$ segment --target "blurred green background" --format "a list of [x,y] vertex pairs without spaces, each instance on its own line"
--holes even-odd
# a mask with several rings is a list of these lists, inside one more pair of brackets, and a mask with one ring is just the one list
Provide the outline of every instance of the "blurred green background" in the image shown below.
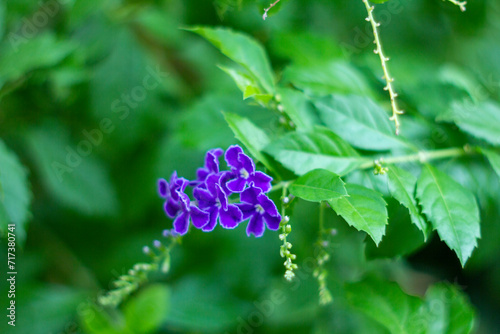
[[[323,65],[334,59],[347,61],[366,77],[358,86],[377,84],[378,58],[373,55],[371,33],[364,19],[366,14],[362,1],[312,0],[288,0],[271,10],[266,21],[261,16],[269,1],[229,0],[204,1],[156,0],[147,1],[101,0],[0,1],[0,137],[25,167],[32,194],[31,213],[18,228],[17,277],[17,328],[8,328],[5,319],[0,322],[0,333],[114,333],[106,329],[92,329],[88,324],[105,315],[91,308],[98,295],[111,287],[110,282],[137,262],[148,260],[141,251],[143,245],[148,245],[172,224],[164,215],[155,187],[158,177],[168,178],[173,170],[190,179],[203,163],[205,150],[216,147],[226,148],[237,142],[220,111],[239,112],[270,132],[279,126],[277,115],[244,101],[235,83],[216,66],[229,61],[201,37],[180,28],[198,25],[226,26],[249,34],[264,44],[279,80],[305,74],[303,81],[341,92],[348,84],[329,77]],[[241,333],[263,301],[270,300],[276,290],[284,295],[254,333],[385,333],[381,326],[351,310],[343,300],[342,283],[359,278],[366,267],[364,236],[330,213],[328,223],[338,231],[333,240],[329,285],[336,302],[327,308],[318,306],[317,283],[306,263],[315,253],[317,206],[301,202],[294,207],[292,243],[303,271],[294,284],[282,281],[283,269],[277,233],[267,231],[263,239],[247,238],[242,226],[234,231],[218,229],[208,235],[194,229],[173,252],[171,273],[153,278],[154,284],[143,289],[119,310],[108,314],[118,333]],[[500,4],[492,0],[469,1],[466,14],[450,3],[437,0],[393,0],[377,7],[384,45],[401,95],[409,91],[419,98],[413,102],[423,114],[441,105],[440,92],[460,83],[460,76],[448,75],[449,85],[433,86],[431,78],[440,75],[435,69],[446,63],[475,78],[481,94],[496,100],[500,95]],[[483,214],[482,239],[468,266],[462,271],[455,255],[436,238],[405,260],[374,260],[376,264],[404,284],[410,292],[419,293],[431,282],[444,280],[461,285],[479,313],[479,333],[500,333],[500,266],[496,265],[500,247],[499,206]],[[161,312],[151,326],[137,329],[138,317],[148,318],[156,302]],[[6,280],[0,280],[0,306],[7,307]],[[439,146],[439,129],[429,131],[429,147]],[[167,302],[157,300],[169,286]],[[482,180],[497,190],[498,180]],[[308,71],[287,67],[290,61]],[[6,247],[1,246],[0,252],[5,259]],[[394,221],[406,214],[401,209]]]

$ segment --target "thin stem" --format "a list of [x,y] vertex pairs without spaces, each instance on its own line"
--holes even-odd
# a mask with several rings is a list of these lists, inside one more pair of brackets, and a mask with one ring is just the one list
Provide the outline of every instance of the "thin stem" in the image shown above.
[[459,6],[459,7],[462,12],[465,12],[466,10],[466,6],[467,2],[465,1],[451,0],[447,0],[450,2],[454,4],[455,5]]
[[380,25],[380,23],[376,22],[373,16],[374,7],[369,4],[368,0],[362,0],[365,5],[368,15],[366,21],[370,22],[372,27],[374,38],[374,44],[376,45],[375,54],[378,54],[380,59],[384,75],[383,78],[386,82],[386,87],[385,85],[384,90],[388,91],[390,96],[392,111],[392,115],[390,118],[391,121],[394,121],[396,129],[396,135],[399,135],[400,124],[399,120],[398,115],[403,114],[403,111],[398,109],[396,101],[396,97],[398,96],[393,87],[394,78],[391,77],[389,73],[387,63],[390,59],[384,55],[381,42],[379,35],[378,28]]
[[270,4],[270,6],[264,10],[263,19],[264,21],[267,17],[267,15],[268,11],[278,3],[279,3],[280,0],[276,0],[274,3]]
[[[466,145],[462,148],[451,148],[432,151],[423,151],[413,154],[395,157],[383,158],[382,160],[384,164],[394,164],[417,161],[424,163],[429,161],[434,160],[453,157],[458,157],[477,153],[477,150]],[[358,168],[362,169],[366,169],[373,168],[373,162],[368,162],[363,164]]]

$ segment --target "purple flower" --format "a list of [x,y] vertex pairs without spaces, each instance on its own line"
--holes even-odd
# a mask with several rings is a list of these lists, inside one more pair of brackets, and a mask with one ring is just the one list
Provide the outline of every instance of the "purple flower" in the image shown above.
[[221,226],[227,229],[234,229],[242,220],[242,213],[236,205],[232,204],[228,204],[228,199],[220,184],[220,178],[223,176],[219,174],[212,174],[206,178],[206,188],[196,187],[193,192],[193,196],[198,200],[198,207],[207,211],[210,217],[209,223],[202,228],[203,231],[208,232],[213,230],[217,223],[218,218]]
[[181,208],[180,200],[180,196],[179,194],[183,193],[185,189],[188,184],[188,180],[184,178],[178,178],[176,170],[171,174],[170,182],[168,182],[164,179],[158,179],[158,187],[159,195],[165,199],[164,210],[167,216],[171,218],[175,217]]
[[175,219],[173,223],[174,231],[181,235],[187,234],[188,229],[190,220],[195,227],[199,229],[202,228],[209,223],[209,214],[201,210],[197,207],[191,204],[189,197],[185,194],[179,192],[179,201],[181,208],[181,212]]
[[219,157],[224,153],[222,149],[218,148],[210,150],[206,153],[204,167],[198,169],[196,173],[197,175],[197,181],[204,182],[210,174],[217,174],[219,171]]
[[255,171],[255,166],[251,158],[243,153],[242,148],[236,145],[233,145],[228,148],[225,155],[225,159],[227,163],[231,168],[231,172],[234,179],[226,183],[226,185],[229,190],[233,192],[242,192],[247,184],[253,183],[255,187],[260,188],[263,192],[267,192],[271,190],[271,184],[272,178],[263,172]]
[[242,192],[240,197],[241,203],[237,204],[237,205],[243,214],[243,219],[251,218],[246,230],[247,235],[249,236],[253,233],[256,237],[260,237],[263,235],[266,224],[268,229],[272,230],[276,230],[280,227],[281,217],[274,202],[265,195],[262,190],[256,187],[252,184],[249,188]]

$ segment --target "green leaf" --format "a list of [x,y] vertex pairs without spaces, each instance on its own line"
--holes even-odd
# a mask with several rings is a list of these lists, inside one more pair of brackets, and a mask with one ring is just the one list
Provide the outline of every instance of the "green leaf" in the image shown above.
[[292,132],[287,134],[267,147],[265,150],[286,167],[298,175],[303,175],[312,170],[320,168],[328,170],[337,174],[342,175],[354,169],[363,163],[370,160],[360,156],[352,147],[338,136],[329,130],[318,126],[315,131],[307,132]]
[[26,236],[26,223],[30,215],[29,209],[32,198],[27,175],[27,171],[24,166],[20,163],[16,155],[8,149],[1,139],[0,142],[0,234],[6,236],[8,224],[13,223],[17,226],[15,232],[19,245],[22,245]]
[[314,112],[314,108],[310,101],[304,93],[299,91],[287,88],[282,88],[277,91],[280,97],[280,103],[284,106],[284,111],[290,118],[294,124],[297,130],[311,130],[317,124],[319,124],[319,120]]
[[495,102],[491,100],[475,104],[469,101],[459,102],[454,102],[448,111],[438,117],[438,120],[451,121],[455,122],[460,129],[480,139],[485,140],[494,145],[500,145],[500,106]]
[[354,227],[359,230],[367,232],[376,244],[378,245],[385,233],[386,224],[388,220],[387,205],[380,193],[362,186],[353,184],[345,184],[348,196],[341,197],[327,201],[336,213],[344,218],[349,225]]
[[487,157],[493,169],[500,178],[500,154],[499,154],[492,150],[481,148],[481,152]]
[[133,334],[125,327],[125,323],[122,313],[116,312],[112,320],[110,316],[103,308],[94,304],[86,303],[78,307],[78,311],[80,322],[85,330],[85,333],[92,334]]
[[416,199],[414,195],[416,187],[417,179],[414,175],[402,169],[395,166],[390,166],[388,173],[388,186],[392,196],[396,199],[409,210],[412,222],[423,232],[425,241],[431,232],[430,227],[420,213],[418,208]]
[[258,102],[262,105],[266,105],[272,98],[273,96],[262,91],[260,87],[253,77],[244,69],[232,68],[219,65],[218,67],[222,69],[226,73],[234,80],[238,87],[243,93],[243,99],[246,99],[252,97]]
[[209,41],[225,55],[237,63],[243,66],[257,81],[262,87],[265,92],[270,94],[274,94],[275,87],[273,73],[266,54],[263,47],[257,41],[243,33],[233,31],[225,28],[193,27],[189,30],[201,35]]
[[472,333],[474,328],[475,320],[475,313],[471,305],[462,292],[452,285],[444,283],[439,283],[430,287],[426,293],[425,300],[425,306],[428,317],[425,321],[428,327],[427,333],[438,334],[451,334]]
[[147,287],[136,296],[126,303],[123,311],[125,316],[127,327],[134,333],[143,334],[156,332],[162,323],[168,316],[170,309],[170,290],[166,285],[156,284]]
[[422,172],[417,182],[417,196],[425,214],[432,225],[437,231],[440,237],[451,249],[455,251],[463,267],[477,244],[477,240],[480,236],[479,209],[476,200],[471,192],[442,172],[430,165],[426,164],[423,168]]
[[333,199],[347,195],[344,183],[338,175],[327,170],[321,169],[317,169],[311,171],[297,179],[290,187],[290,192],[295,196],[308,201],[319,202]]
[[302,90],[307,94],[312,95],[324,95],[336,93],[349,94],[368,95],[372,94],[370,88],[365,79],[359,71],[347,62],[339,61],[330,62],[324,63],[317,63],[309,65],[292,65],[285,70],[283,80]]
[[76,45],[67,41],[58,41],[54,34],[46,32],[30,39],[26,38],[21,34],[12,32],[6,35],[7,40],[0,49],[0,88],[8,81],[17,79],[28,72],[40,68],[54,66],[62,60],[76,48]]
[[348,284],[345,288],[347,300],[353,307],[372,319],[386,327],[391,334],[414,334],[425,333],[425,328],[419,320],[419,310],[423,303],[420,298],[408,295],[399,287],[397,283],[387,281],[374,278],[367,278],[360,282]]
[[354,146],[364,149],[379,151],[401,148],[410,148],[413,146],[402,138],[395,135],[395,130],[394,125],[389,119],[389,115],[378,105],[368,97],[355,96],[332,95],[324,98],[316,99],[314,102],[319,111],[321,120],[332,130]]
[[99,144],[94,145],[88,139],[82,139],[78,144],[72,144],[69,140],[69,133],[58,123],[48,123],[41,127],[33,130],[27,136],[27,141],[37,169],[43,183],[49,193],[60,203],[88,215],[100,215],[107,216],[117,213],[118,205],[116,194],[105,167],[97,158],[94,152]]
[[248,119],[233,113],[223,112],[226,121],[233,132],[236,138],[242,142],[254,157],[270,170],[274,172],[275,170],[270,161],[262,152],[267,145],[269,144],[270,140],[265,132],[254,124]]

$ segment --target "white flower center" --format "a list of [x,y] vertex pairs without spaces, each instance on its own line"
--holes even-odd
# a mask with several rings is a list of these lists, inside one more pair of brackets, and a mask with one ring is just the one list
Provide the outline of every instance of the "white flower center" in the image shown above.
[[259,204],[255,205],[255,207],[256,211],[260,214],[264,214],[265,212],[264,208]]
[[250,175],[246,169],[242,168],[240,171],[240,176],[245,179],[248,179]]

